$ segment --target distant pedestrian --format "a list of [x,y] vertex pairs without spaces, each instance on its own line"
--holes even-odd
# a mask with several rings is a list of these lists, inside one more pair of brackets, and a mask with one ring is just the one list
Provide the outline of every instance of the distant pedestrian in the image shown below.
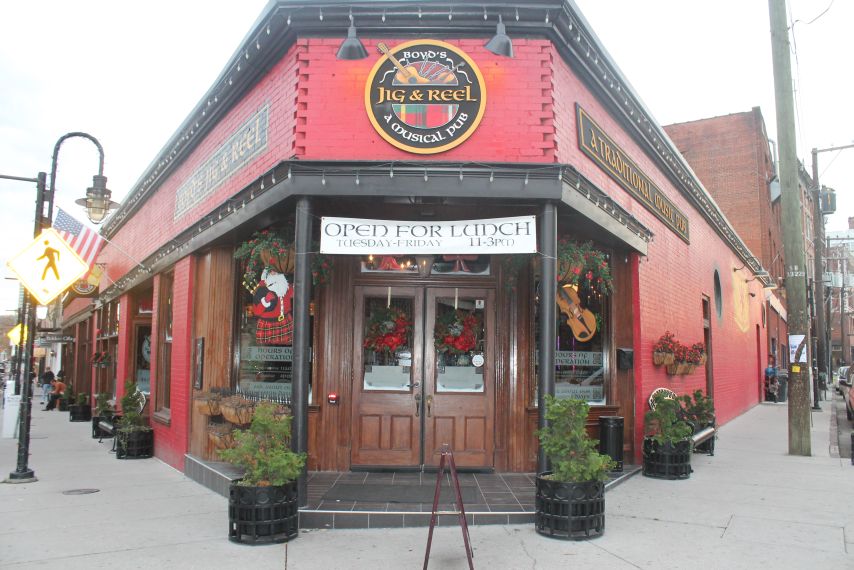
[[768,360],[768,365],[765,370],[764,377],[765,375],[765,400],[768,401],[777,402],[778,400],[779,384],[777,370],[774,357],[770,356]]
[[53,372],[49,366],[41,376],[40,380],[42,388],[42,405],[47,405],[49,398],[50,393],[52,389],[52,383],[55,378]]
[[53,388],[50,393],[48,404],[45,409],[47,412],[56,408],[58,400],[62,398],[64,395],[66,387],[65,383],[62,380],[56,379],[53,382]]

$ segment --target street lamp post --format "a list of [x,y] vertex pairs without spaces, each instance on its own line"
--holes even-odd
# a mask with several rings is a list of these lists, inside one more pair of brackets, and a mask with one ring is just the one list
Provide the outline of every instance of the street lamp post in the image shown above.
[[[94,143],[99,152],[99,173],[93,177],[93,186],[87,189],[85,197],[75,201],[86,208],[88,218],[94,223],[100,223],[111,209],[119,205],[110,200],[111,193],[106,187],[106,179],[103,175],[104,153],[101,144],[91,135],[81,132],[72,132],[60,137],[54,148],[50,177],[50,189],[46,188],[47,175],[42,171],[36,179],[2,175],[1,178],[37,183],[37,190],[34,237],[38,236],[43,229],[51,225],[55,188],[58,153],[63,142],[70,138],[78,137],[85,138]],[[6,482],[13,483],[23,483],[37,481],[34,472],[28,465],[32,400],[32,383],[30,376],[32,369],[32,358],[36,328],[36,307],[39,302],[28,292],[24,292],[22,313],[25,317],[27,333],[24,370],[21,382],[21,404],[19,422],[19,439],[17,465],[15,471],[11,472]],[[47,201],[48,211],[44,212]]]

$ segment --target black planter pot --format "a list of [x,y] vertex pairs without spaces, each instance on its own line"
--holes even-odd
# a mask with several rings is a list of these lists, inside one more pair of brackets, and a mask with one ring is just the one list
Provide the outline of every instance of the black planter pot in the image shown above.
[[692,471],[690,464],[692,452],[692,444],[690,440],[681,441],[674,444],[668,442],[661,444],[652,439],[646,438],[643,442],[643,476],[665,479],[688,479]]
[[579,483],[558,482],[543,478],[548,472],[536,477],[535,514],[535,528],[538,533],[547,537],[571,540],[579,540],[599,537],[604,533],[605,521],[604,483],[595,481]]
[[69,417],[69,421],[74,422],[85,422],[91,420],[91,408],[87,405],[70,405],[68,408],[70,413]]
[[153,456],[154,438],[154,433],[152,429],[148,428],[147,429],[127,432],[117,431],[116,452],[117,459],[136,459],[149,458]]
[[229,497],[229,540],[233,542],[256,545],[288,542],[298,536],[298,504],[297,485],[294,481],[285,485],[261,487],[241,486],[235,483],[231,483]]

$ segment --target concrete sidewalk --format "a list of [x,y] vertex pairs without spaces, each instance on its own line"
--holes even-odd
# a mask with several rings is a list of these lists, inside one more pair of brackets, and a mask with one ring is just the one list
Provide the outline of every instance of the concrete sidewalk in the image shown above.
[[[606,494],[607,530],[602,538],[583,542],[566,542],[537,536],[532,525],[470,527],[477,568],[722,568],[812,568],[824,570],[854,568],[854,469],[849,460],[831,456],[830,402],[824,402],[822,412],[813,412],[812,457],[787,456],[787,405],[762,404],[721,428],[715,456],[693,455],[694,474],[685,481],[663,481],[636,476]],[[122,569],[137,568],[291,568],[302,569],[421,568],[428,529],[302,531],[290,545],[255,547],[231,544],[227,539],[227,501],[157,460],[120,461],[108,452],[112,442],[91,440],[89,423],[68,423],[68,413],[35,411],[33,417],[30,466],[40,481],[27,485],[0,484],[0,568]],[[436,530],[430,567],[438,569],[467,568],[460,529],[446,526]],[[15,469],[17,440],[0,439],[0,477]],[[63,491],[91,488],[101,490],[93,494],[64,496]]]

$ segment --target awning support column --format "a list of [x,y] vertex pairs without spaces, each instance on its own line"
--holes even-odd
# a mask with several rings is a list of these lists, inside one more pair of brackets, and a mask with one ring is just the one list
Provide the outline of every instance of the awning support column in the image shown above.
[[[294,278],[293,315],[294,332],[293,339],[293,368],[292,401],[293,417],[291,446],[296,453],[307,453],[308,391],[310,376],[310,321],[309,308],[312,284],[310,251],[313,219],[311,198],[303,196],[298,199],[296,205],[295,242],[296,257]],[[298,497],[300,507],[307,505],[307,468],[304,468],[298,480]]]
[[[539,307],[538,388],[538,426],[541,430],[546,426],[545,413],[545,395],[554,395],[555,391],[554,341],[556,333],[556,262],[557,240],[557,211],[554,203],[548,202],[543,205],[539,227],[539,240],[541,252],[541,273],[539,287]],[[541,473],[548,470],[548,463],[541,446],[538,450],[537,470]]]

